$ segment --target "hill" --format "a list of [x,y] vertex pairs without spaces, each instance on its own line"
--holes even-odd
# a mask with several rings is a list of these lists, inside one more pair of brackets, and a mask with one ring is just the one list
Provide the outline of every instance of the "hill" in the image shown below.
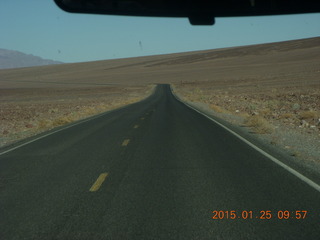
[[22,53],[22,52],[4,49],[0,49],[0,69],[18,68],[38,66],[56,64],[61,64],[62,62],[55,61],[46,59],[29,54]]
[[162,83],[213,82],[217,88],[220,83],[235,86],[241,84],[250,79],[261,82],[273,79],[273,84],[291,85],[302,80],[315,83],[319,81],[318,64],[320,60],[320,37],[274,43],[229,48],[170,54],[111,60],[45,66],[29,68],[0,70],[0,88],[9,88],[18,86],[23,88],[42,87],[79,87],[109,85],[145,84]]

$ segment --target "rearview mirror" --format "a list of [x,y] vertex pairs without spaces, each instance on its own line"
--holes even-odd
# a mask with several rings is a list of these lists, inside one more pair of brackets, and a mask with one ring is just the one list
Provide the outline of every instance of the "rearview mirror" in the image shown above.
[[88,13],[114,15],[137,16],[164,17],[182,17],[189,18],[192,25],[213,25],[215,17],[257,16],[266,15],[309,13],[320,12],[320,1],[316,0],[54,0],[59,7],[67,12],[80,13]]

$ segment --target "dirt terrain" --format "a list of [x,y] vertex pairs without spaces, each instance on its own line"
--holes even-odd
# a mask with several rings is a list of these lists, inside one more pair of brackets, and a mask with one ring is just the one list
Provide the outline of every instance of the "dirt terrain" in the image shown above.
[[103,112],[136,102],[151,94],[153,86],[132,86],[130,87],[101,87],[79,88],[40,88],[4,89],[0,89],[0,146],[4,146],[14,142],[54,128],[63,125]]
[[270,143],[287,149],[291,155],[310,161],[320,162],[320,122],[320,38],[314,38],[276,43],[231,48],[123,59],[16,69],[0,70],[0,143],[4,145],[25,136],[32,129],[46,129],[72,121],[86,116],[144,98],[150,93],[153,85],[159,83],[168,83],[173,85],[176,93],[187,101],[199,102],[206,105],[220,116],[236,124],[250,126],[254,132],[266,137]]

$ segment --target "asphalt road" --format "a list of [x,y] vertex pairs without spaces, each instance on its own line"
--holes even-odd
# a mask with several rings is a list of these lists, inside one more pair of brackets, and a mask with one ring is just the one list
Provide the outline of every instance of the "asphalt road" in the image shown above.
[[0,240],[23,239],[63,239],[67,240],[82,239],[226,239],[320,239],[320,193],[228,132],[200,114],[190,109],[174,98],[168,85],[160,85],[149,99],[60,131],[8,152],[0,155]]

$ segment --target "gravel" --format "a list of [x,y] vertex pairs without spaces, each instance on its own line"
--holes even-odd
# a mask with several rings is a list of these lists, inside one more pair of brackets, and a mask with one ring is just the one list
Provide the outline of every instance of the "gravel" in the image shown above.
[[268,134],[255,134],[251,128],[243,126],[245,119],[238,115],[227,113],[219,113],[213,110],[205,103],[185,101],[190,105],[206,114],[230,123],[235,130],[242,135],[246,135],[258,142],[262,142],[262,144],[271,148],[275,149],[288,156],[287,159],[297,165],[302,166],[305,170],[314,174],[320,174],[320,134],[313,131],[305,131],[305,129],[298,129],[289,127],[282,123],[278,123],[275,126],[275,132]]

